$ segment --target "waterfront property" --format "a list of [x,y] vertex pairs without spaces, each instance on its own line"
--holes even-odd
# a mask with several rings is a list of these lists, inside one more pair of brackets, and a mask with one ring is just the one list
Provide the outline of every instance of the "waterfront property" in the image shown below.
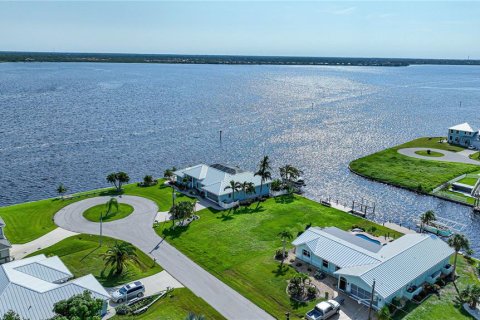
[[73,275],[57,256],[47,258],[44,254],[36,256],[7,263],[0,266],[0,316],[11,310],[19,314],[22,318],[32,320],[49,319],[54,316],[53,309],[55,303],[62,300],[68,299],[74,295],[83,293],[86,290],[91,292],[93,297],[104,300],[102,314],[105,314],[107,310],[107,302],[110,297],[108,293],[92,275],[87,275],[83,277],[72,280]]
[[443,275],[448,275],[453,271],[453,267],[449,264],[449,259],[455,251],[435,235],[417,234],[407,234],[394,241],[383,246],[355,236],[348,232],[332,227],[327,228],[311,227],[294,240],[296,258],[308,263],[338,279],[338,289],[346,293],[359,302],[368,305],[374,290],[373,301],[373,308],[378,309],[389,303],[395,298],[402,298],[410,300],[422,291],[425,283],[433,284]]
[[467,147],[472,147],[476,149],[480,149],[480,134],[479,130],[475,131],[468,123],[464,123],[448,128],[448,143],[462,146]]
[[[175,171],[174,173],[177,184],[184,185],[188,188],[196,191],[201,196],[223,207],[229,207],[241,201],[269,195],[271,181],[269,180],[262,182],[260,176],[256,176],[253,172],[246,171],[239,168],[220,164],[207,165],[200,164],[195,166]],[[254,192],[249,193],[244,190],[237,190],[233,191],[229,186],[231,181],[242,183],[252,183],[254,187]]]
[[0,218],[0,264],[2,264],[10,261],[10,251],[11,245],[7,238],[6,237],[3,230],[6,225],[5,224],[1,217]]

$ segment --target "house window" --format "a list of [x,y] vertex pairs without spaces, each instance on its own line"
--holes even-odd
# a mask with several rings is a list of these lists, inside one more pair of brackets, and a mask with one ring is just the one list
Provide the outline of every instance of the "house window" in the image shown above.
[[[351,289],[350,293],[357,298],[362,301],[369,301],[371,298],[371,292],[365,290],[353,284],[351,284]],[[378,302],[378,297],[374,297],[373,304],[376,306]]]
[[459,134],[459,131],[457,129],[456,133]]
[[450,136],[450,140],[452,140],[452,136]]
[[304,249],[303,249],[302,253],[304,257],[305,256],[309,258],[310,258],[310,252]]
[[322,262],[323,267],[328,268],[329,266],[329,262],[327,260],[323,260],[323,264]]

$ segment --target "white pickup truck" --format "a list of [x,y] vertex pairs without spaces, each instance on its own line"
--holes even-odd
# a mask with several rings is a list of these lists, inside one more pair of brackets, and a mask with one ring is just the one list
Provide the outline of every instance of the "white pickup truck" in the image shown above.
[[317,304],[314,309],[313,309],[306,314],[306,319],[311,320],[324,320],[329,318],[335,314],[339,313],[340,309],[340,303],[334,300],[327,300],[329,301],[324,301]]

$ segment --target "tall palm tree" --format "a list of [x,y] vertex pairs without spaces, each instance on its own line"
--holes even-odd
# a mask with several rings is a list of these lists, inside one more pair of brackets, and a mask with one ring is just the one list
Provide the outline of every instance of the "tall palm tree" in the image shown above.
[[286,249],[286,240],[290,240],[294,237],[293,236],[289,231],[285,230],[284,230],[277,234],[281,238],[283,246],[282,257],[282,264],[284,260],[285,259]]
[[455,250],[454,265],[454,266],[452,274],[453,281],[455,278],[456,269],[457,263],[457,258],[458,254],[462,249],[466,250],[470,250],[470,246],[468,238],[462,234],[460,234],[456,233],[449,238],[447,242],[448,242],[449,246],[453,248]]
[[205,316],[203,315],[198,315],[192,312],[188,312],[190,313],[185,317],[185,320],[206,320]]
[[117,173],[113,172],[109,174],[108,174],[106,178],[107,182],[108,182],[114,185],[114,186],[117,190],[119,189],[117,183]]
[[421,223],[420,232],[421,233],[423,232],[424,226],[430,224],[431,222],[436,220],[436,217],[434,211],[430,210],[428,210],[420,216]]
[[235,180],[231,180],[229,185],[224,188],[224,190],[228,190],[231,189],[232,191],[232,202],[236,201],[235,200],[235,192],[240,191],[241,189],[241,184],[238,182],[233,181]]
[[468,284],[466,288],[462,291],[460,295],[462,300],[468,303],[471,309],[476,309],[477,304],[480,298],[480,286],[476,284]]
[[121,171],[117,173],[118,187],[119,190],[123,189],[122,188],[122,184],[127,183],[130,181],[130,178],[127,173]]
[[124,269],[126,269],[129,262],[141,265],[141,263],[136,253],[136,248],[131,244],[127,242],[115,242],[115,244],[109,248],[106,252],[100,255],[105,262],[105,267],[110,266],[114,267],[116,270],[116,274],[119,275],[123,273]]
[[258,171],[253,175],[258,176],[260,176],[261,180],[260,189],[260,194],[262,194],[264,182],[271,179],[271,174],[270,170],[271,170],[269,158],[268,156],[264,156],[262,160],[260,161]]

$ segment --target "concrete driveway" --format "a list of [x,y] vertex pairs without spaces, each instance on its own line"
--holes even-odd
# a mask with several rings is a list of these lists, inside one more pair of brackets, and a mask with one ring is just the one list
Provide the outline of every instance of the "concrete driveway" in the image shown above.
[[[457,152],[453,152],[444,150],[429,148],[406,148],[400,149],[397,152],[403,155],[420,159],[427,160],[436,161],[453,162],[469,164],[480,165],[480,161],[473,160],[468,157],[468,153]],[[422,151],[430,150],[436,152],[444,154],[444,156],[440,157],[431,157],[419,155],[414,152]]]
[[[118,203],[127,203],[134,208],[134,212],[124,219],[103,223],[103,234],[110,237],[130,242],[144,252],[151,256],[170,274],[186,287],[203,299],[225,317],[229,319],[249,320],[274,319],[270,315],[248,300],[199,266],[156,234],[152,227],[158,211],[156,204],[145,198],[133,196],[118,196]],[[96,197],[77,202],[63,208],[54,217],[55,224],[62,228],[74,232],[98,235],[100,230],[99,223],[90,222],[83,217],[83,212],[93,206],[106,203],[110,197]]]

